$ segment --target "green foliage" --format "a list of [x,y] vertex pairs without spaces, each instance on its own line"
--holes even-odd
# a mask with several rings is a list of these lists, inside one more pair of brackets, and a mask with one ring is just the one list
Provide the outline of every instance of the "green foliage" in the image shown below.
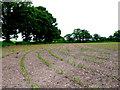
[[30,5],[33,3],[29,2],[2,2],[2,20],[3,24],[2,31],[2,36],[5,40],[6,42],[10,42],[10,39],[13,38],[17,39],[18,37],[17,33],[22,33],[22,35],[23,41],[30,42],[30,39],[31,41],[33,36],[33,41],[40,42],[47,42],[51,43],[53,40],[61,38],[60,37],[61,32],[57,27],[56,18],[53,17],[52,14],[47,11],[45,7],[41,6],[35,7]]
[[55,68],[53,69],[59,74],[63,74],[64,72],[64,70]]
[[97,42],[101,40],[100,39],[101,36],[97,34],[94,34],[93,37],[93,41]]
[[115,67],[113,68],[120,69],[120,66],[116,65],[112,67]]
[[12,43],[2,42],[1,41],[2,45],[0,47],[11,46],[15,45],[17,44],[10,42]]
[[73,79],[73,80],[79,84],[83,84],[82,83],[81,79],[74,76]]
[[52,54],[52,49],[48,51],[50,55],[51,55],[56,58],[60,59],[62,62],[64,59],[58,56],[53,53]]
[[82,30],[78,28],[79,29],[74,29],[73,35],[75,40],[77,40],[77,42],[88,42],[91,37],[92,37],[88,31],[86,30]]
[[61,69],[59,69],[57,70],[58,74],[63,74],[64,71]]
[[110,73],[106,75],[109,77],[111,77],[113,75]]
[[74,58],[78,58],[78,56],[72,55],[66,52],[61,51],[59,47],[58,51],[62,54],[66,55],[71,56]]
[[0,42],[2,45],[0,47],[10,46],[17,45],[31,45],[31,43],[23,41],[21,42],[16,42],[12,43],[14,42],[8,42],[10,43],[6,42],[2,41],[4,42]]
[[38,84],[34,83],[33,82],[30,86],[33,88],[35,88],[35,90],[39,90],[37,89],[40,88],[40,86]]
[[67,47],[66,46],[66,50],[69,52],[72,52],[72,50]]
[[70,60],[66,60],[66,63],[70,63]]
[[65,37],[61,37],[61,35],[59,39],[54,39],[53,43],[65,43],[66,42],[64,38]]
[[78,64],[77,66],[87,70],[90,69],[88,67],[82,64]]
[[16,45],[30,45],[32,43],[23,41],[21,42],[16,42]]
[[38,56],[37,57],[43,61],[48,67],[52,67],[52,64],[51,63],[47,61],[41,56],[40,55],[41,52],[38,52]]
[[69,76],[69,74],[67,73],[65,73],[65,77],[68,78]]
[[72,34],[67,34],[63,37],[66,39],[66,42],[70,43],[74,42],[74,37],[73,39]]
[[120,42],[120,30],[116,31],[115,31],[114,35],[115,41],[116,41]]
[[21,61],[20,62],[21,69],[23,73],[24,76],[26,77],[28,74],[27,70],[25,68],[24,59],[27,54],[31,52],[30,50],[29,52],[25,53],[22,57]]
[[120,77],[117,75],[113,75],[114,78],[117,79]]
[[74,66],[77,66],[77,62],[73,61],[71,61],[70,64]]

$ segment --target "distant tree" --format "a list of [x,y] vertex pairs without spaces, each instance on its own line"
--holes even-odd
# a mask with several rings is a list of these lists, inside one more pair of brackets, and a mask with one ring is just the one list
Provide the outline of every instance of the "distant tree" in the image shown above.
[[108,41],[115,41],[114,36],[110,35],[108,38]]
[[74,37],[73,39],[72,34],[67,34],[63,37],[65,38],[67,42],[74,42]]
[[90,41],[91,36],[92,37],[88,31],[86,30],[81,30],[82,32],[81,31],[81,36],[82,42],[85,42]]
[[65,37],[60,36],[60,38],[58,39],[56,39],[52,42],[55,43],[65,43],[67,41],[63,38]]
[[100,39],[99,37],[100,41],[107,41],[107,38],[105,37],[100,37]]
[[115,31],[114,35],[115,41],[119,41],[120,43],[120,30],[116,31]]
[[76,29],[74,29],[73,33],[72,33],[75,41],[80,42],[81,42],[82,36],[81,32],[82,34],[82,30],[78,28]]
[[82,30],[78,28],[79,29],[74,29],[73,35],[75,40],[78,42],[85,42],[89,41],[92,36],[90,34],[87,30]]
[[98,34],[94,34],[93,37],[93,41],[100,41],[100,37],[102,37]]

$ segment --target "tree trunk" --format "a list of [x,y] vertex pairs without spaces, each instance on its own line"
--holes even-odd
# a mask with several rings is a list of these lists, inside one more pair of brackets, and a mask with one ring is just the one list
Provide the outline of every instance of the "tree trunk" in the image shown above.
[[10,42],[10,35],[8,34],[7,33],[5,41],[8,42]]

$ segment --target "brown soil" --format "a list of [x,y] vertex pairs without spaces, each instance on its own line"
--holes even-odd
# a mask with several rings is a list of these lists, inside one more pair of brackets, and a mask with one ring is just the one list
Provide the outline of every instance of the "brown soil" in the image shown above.
[[[3,48],[3,56],[6,55],[3,59],[1,60],[0,61],[2,65],[2,88],[29,88],[38,86],[41,88],[99,88],[118,88],[119,77],[118,76],[118,54],[117,43],[113,44],[57,44],[51,45],[36,45],[16,46]],[[25,75],[20,64],[24,56],[24,69],[28,72],[27,75]],[[52,67],[48,67],[42,60],[42,59],[47,61],[48,62],[52,65]],[[89,60],[84,60],[84,57],[85,58],[97,61],[93,62]],[[43,59],[38,58],[38,52],[40,52],[39,54],[42,58]],[[93,55],[102,56],[102,58],[96,57]],[[51,52],[51,53],[57,56],[57,58],[49,53]],[[85,67],[81,67],[77,65],[81,64]],[[76,63],[75,67],[72,62],[76,62]],[[108,59],[104,59],[103,57],[109,57]],[[7,55],[7,54],[13,53],[11,55],[7,56]],[[105,63],[97,63],[97,62],[101,62],[102,61]],[[59,52],[61,51],[65,53],[63,53]],[[62,62],[61,60],[62,57]],[[86,67],[88,68],[83,68]]]

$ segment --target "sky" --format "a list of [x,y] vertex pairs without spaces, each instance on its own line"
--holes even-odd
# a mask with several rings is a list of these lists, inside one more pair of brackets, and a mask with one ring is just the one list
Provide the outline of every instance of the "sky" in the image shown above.
[[99,35],[104,36],[108,37],[108,36],[113,34],[114,32],[118,30],[118,1],[120,1],[120,0],[32,0],[34,6],[42,6],[46,7],[47,10],[57,19],[58,27],[62,32],[61,35],[63,36],[65,35],[73,32],[73,30],[77,28],[84,29],[88,30],[92,35],[96,33],[101,34]]
[[[47,10],[57,19],[58,27],[61,31],[61,36],[66,36],[64,35],[69,34],[73,32],[73,30],[77,28],[84,29],[88,30],[90,33],[92,35],[96,33],[100,35],[100,36],[107,37],[111,35],[113,35],[114,32],[118,30],[118,3],[120,0],[32,0],[34,6],[42,6],[46,7]],[[21,37],[19,37],[18,40],[19,42],[21,39]]]

